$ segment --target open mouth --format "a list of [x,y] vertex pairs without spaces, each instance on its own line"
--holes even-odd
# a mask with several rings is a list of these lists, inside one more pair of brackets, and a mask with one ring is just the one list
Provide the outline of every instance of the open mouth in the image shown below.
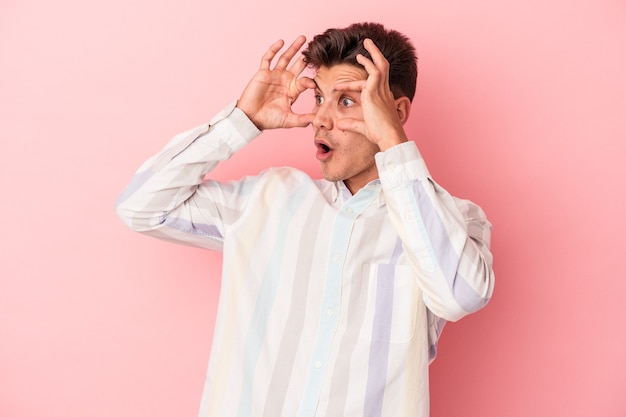
[[322,139],[316,139],[315,144],[317,148],[317,159],[323,162],[323,161],[327,161],[331,156],[333,152],[333,148],[332,148]]
[[332,151],[332,149],[327,140],[321,137],[314,139],[314,143],[320,152],[327,153],[331,151]]

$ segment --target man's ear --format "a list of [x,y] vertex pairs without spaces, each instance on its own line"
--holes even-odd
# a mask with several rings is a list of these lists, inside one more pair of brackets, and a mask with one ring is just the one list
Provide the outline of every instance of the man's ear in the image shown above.
[[407,122],[409,117],[411,106],[411,102],[408,97],[403,96],[395,100],[396,108],[398,115],[400,120],[403,125]]

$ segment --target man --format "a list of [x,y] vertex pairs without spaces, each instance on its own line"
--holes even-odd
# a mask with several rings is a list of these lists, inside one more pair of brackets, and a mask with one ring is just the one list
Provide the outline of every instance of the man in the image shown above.
[[[263,56],[260,68],[238,99],[207,124],[176,136],[163,152],[145,162],[118,201],[117,214],[134,230],[167,240],[223,251],[222,287],[207,378],[200,413],[200,417],[323,416],[427,416],[429,411],[428,366],[435,356],[437,341],[446,320],[456,320],[485,306],[492,293],[494,280],[489,246],[490,226],[481,209],[469,201],[454,198],[432,180],[414,142],[409,141],[402,125],[408,120],[417,74],[415,50],[405,36],[377,24],[367,23],[327,31],[310,41],[302,59],[293,59],[306,41],[300,36],[272,64],[284,44],[278,40]],[[312,126],[323,180],[315,180],[295,168],[270,168],[257,176],[224,183],[202,179],[217,165],[267,129]],[[294,114],[290,106],[307,88],[315,90],[315,103],[311,114]],[[301,75],[307,64],[317,70],[313,79]]]

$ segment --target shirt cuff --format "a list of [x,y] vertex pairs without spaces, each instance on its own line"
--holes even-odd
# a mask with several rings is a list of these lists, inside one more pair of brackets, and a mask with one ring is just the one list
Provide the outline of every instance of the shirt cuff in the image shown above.
[[234,101],[216,115],[209,121],[209,126],[214,126],[218,129],[218,123],[223,122],[227,123],[232,129],[231,133],[235,133],[226,136],[225,138],[228,144],[233,151],[238,151],[262,133],[247,116],[242,110],[236,107],[237,101]]
[[382,187],[389,189],[397,187],[404,183],[416,180],[424,180],[430,177],[427,167],[414,141],[409,141],[394,146],[383,152],[376,153],[375,158]]

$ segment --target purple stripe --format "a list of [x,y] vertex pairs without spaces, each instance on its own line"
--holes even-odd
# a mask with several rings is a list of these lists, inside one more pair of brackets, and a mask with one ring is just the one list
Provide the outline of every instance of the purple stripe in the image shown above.
[[164,225],[182,231],[182,232],[200,236],[205,237],[222,240],[223,237],[216,225],[202,224],[196,224],[184,219],[167,217],[164,222]]
[[389,343],[391,336],[394,290],[394,264],[381,264],[378,268],[377,280],[376,303],[372,332],[372,341],[370,347],[369,368],[364,407],[364,413],[369,417],[377,417],[381,415],[388,367]]
[[147,171],[140,172],[135,175],[128,186],[126,187],[118,198],[116,202],[116,207],[124,202],[142,186],[154,175],[154,171],[150,170],[145,170]]
[[438,341],[440,336],[447,321],[444,319],[437,316],[429,310],[427,312],[428,317],[427,321],[430,327],[428,335],[429,351],[428,349],[429,357],[429,363],[435,359],[437,355],[437,351]]
[[428,196],[421,181],[414,181],[413,188],[424,225],[438,264],[456,301],[464,311],[471,313],[483,307],[489,301],[477,293],[458,272],[459,257],[453,247],[444,224]]
[[396,242],[396,245],[393,252],[389,263],[396,265],[399,257],[404,251],[402,241],[399,237]]

